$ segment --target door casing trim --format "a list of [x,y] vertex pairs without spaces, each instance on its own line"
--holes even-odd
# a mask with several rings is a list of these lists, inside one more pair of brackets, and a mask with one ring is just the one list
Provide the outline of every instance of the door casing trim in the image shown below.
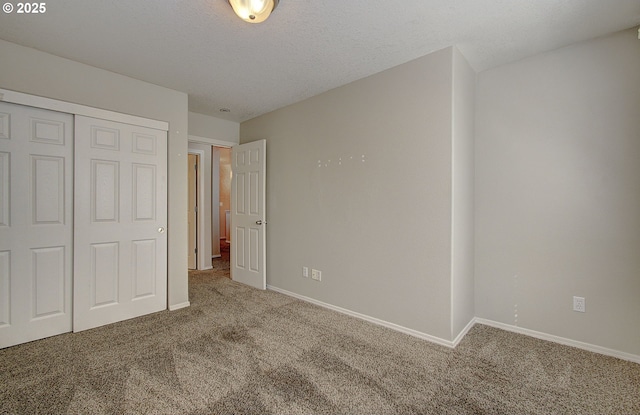
[[65,113],[84,116],[150,128],[168,132],[169,128],[169,122],[150,119],[103,109],[96,108],[74,103],[38,96],[0,88],[0,101],[55,111]]

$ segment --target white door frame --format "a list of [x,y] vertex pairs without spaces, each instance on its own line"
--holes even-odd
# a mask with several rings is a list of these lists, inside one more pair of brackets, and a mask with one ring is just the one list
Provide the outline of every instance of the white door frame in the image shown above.
[[204,200],[205,192],[204,181],[205,183],[203,169],[205,153],[203,150],[189,149],[187,153],[198,155],[197,174],[197,203],[198,211],[197,209],[196,232],[197,236],[196,243],[196,270],[202,270],[209,269],[212,267],[205,264],[205,257],[206,253],[204,249],[205,243],[205,239],[204,218],[206,213],[204,208],[205,204]]
[[[199,222],[198,213],[200,206],[198,184],[201,180],[200,176],[199,167],[201,163],[201,158],[200,154],[194,153],[191,149],[187,152],[189,157],[188,164],[189,173],[188,171],[188,198],[189,200],[188,205],[189,239],[188,246],[189,250],[188,255],[188,270],[199,269],[197,261],[198,255],[198,243],[197,239],[200,233],[197,226]],[[195,160],[195,169],[192,169],[192,164],[191,159],[192,155]],[[191,191],[193,185],[195,200],[192,200],[192,195]],[[191,215],[194,214],[193,227],[191,223]],[[192,264],[192,257],[193,259],[193,267]]]
[[151,128],[169,132],[169,123],[164,121],[160,121],[91,107],[83,105],[23,93],[0,88],[0,101],[51,110],[75,115],[79,115],[145,127]]

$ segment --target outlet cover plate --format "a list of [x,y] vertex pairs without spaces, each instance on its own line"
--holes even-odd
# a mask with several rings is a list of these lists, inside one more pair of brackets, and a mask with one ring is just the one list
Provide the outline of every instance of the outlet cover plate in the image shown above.
[[584,297],[580,297],[574,296],[573,299],[573,310],[579,312],[586,312],[586,306],[585,299]]
[[318,281],[321,281],[321,272],[320,270],[312,269],[311,278]]

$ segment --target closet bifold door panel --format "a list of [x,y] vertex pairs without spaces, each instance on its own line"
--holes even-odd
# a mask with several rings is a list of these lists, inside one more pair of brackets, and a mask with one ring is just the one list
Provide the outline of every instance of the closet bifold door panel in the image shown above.
[[0,101],[0,348],[6,347],[72,331],[73,171],[73,115],[8,103]]
[[75,122],[74,297],[74,331],[79,331],[167,309],[167,132],[159,130],[76,115]]

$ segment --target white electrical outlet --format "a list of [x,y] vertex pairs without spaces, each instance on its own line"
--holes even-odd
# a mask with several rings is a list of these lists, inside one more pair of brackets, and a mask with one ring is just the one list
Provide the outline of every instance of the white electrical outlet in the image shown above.
[[302,267],[302,276],[306,278],[310,277],[309,276],[309,268],[305,266],[306,267]]
[[321,281],[321,272],[320,270],[312,269],[311,278],[318,281]]
[[573,310],[579,312],[586,312],[586,306],[585,299],[584,297],[580,297],[574,296],[573,299]]

